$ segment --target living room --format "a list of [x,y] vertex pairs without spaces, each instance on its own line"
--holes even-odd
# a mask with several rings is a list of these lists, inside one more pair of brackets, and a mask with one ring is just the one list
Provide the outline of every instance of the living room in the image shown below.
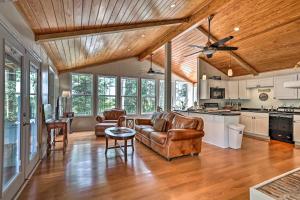
[[227,0],[84,0],[21,0],[7,1],[0,1],[0,74],[1,78],[0,125],[0,155],[1,199],[215,199],[300,199],[300,56],[300,2],[296,0],[257,0],[249,1]]

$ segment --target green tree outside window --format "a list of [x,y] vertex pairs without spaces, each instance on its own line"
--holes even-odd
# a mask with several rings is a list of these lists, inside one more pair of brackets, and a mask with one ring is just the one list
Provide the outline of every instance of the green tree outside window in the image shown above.
[[72,74],[72,111],[77,115],[85,116],[92,115],[92,93],[93,89],[92,85],[93,79],[92,75],[88,74]]

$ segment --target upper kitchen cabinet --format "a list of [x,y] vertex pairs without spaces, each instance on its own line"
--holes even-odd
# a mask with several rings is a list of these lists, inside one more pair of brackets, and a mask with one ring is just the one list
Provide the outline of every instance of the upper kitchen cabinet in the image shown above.
[[239,80],[238,83],[238,89],[239,99],[249,99],[249,90],[247,88],[247,81],[245,80]]
[[228,86],[227,92],[225,92],[227,100],[228,99],[239,99],[239,86],[238,81],[228,81]]
[[272,77],[268,77],[270,78],[253,79],[247,80],[247,88],[254,88],[269,87],[273,87],[274,85],[274,78]]
[[288,88],[284,87],[284,83],[286,82],[293,81],[297,81],[298,77],[297,73],[292,75],[290,75],[278,76],[274,78],[274,86],[275,84],[274,93],[274,97],[277,99],[297,99],[298,97],[298,90],[294,88]]
[[227,86],[227,81],[223,80],[217,80],[209,79],[208,82],[209,88],[226,88]]

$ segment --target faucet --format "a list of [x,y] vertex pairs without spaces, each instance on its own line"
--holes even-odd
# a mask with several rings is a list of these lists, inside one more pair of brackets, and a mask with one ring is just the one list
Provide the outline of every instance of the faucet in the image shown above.
[[264,110],[264,106],[262,104],[261,106],[261,110]]

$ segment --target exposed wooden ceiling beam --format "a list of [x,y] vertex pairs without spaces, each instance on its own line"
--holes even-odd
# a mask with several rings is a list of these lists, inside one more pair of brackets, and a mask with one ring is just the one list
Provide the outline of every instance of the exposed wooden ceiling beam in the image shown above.
[[188,16],[187,18],[173,19],[166,20],[148,21],[129,24],[110,25],[96,28],[92,28],[79,30],[70,31],[58,32],[45,33],[37,34],[35,36],[35,40],[38,41],[43,41],[60,40],[60,39],[76,37],[84,35],[100,34],[109,33],[113,33],[125,31],[133,30],[150,27],[169,25],[179,24],[182,23],[187,22],[191,19]]
[[153,52],[162,46],[167,42],[172,40],[172,39],[185,32],[199,25],[203,19],[216,12],[219,10],[231,0],[207,0],[203,2],[203,3],[200,10],[198,10],[195,14],[190,17],[188,22],[183,23],[180,25],[176,27],[172,28],[159,38],[158,41],[148,48],[143,52],[139,55],[139,59],[142,60],[144,59]]
[[[258,75],[258,72],[248,63],[244,60],[238,55],[232,51],[231,54],[232,58],[238,63],[239,63],[239,65],[252,74],[257,75]],[[206,36],[207,36],[210,34],[202,27],[200,26],[196,28],[200,31],[200,32]],[[210,35],[211,40],[211,41],[216,42],[218,41],[218,39],[212,35]]]

